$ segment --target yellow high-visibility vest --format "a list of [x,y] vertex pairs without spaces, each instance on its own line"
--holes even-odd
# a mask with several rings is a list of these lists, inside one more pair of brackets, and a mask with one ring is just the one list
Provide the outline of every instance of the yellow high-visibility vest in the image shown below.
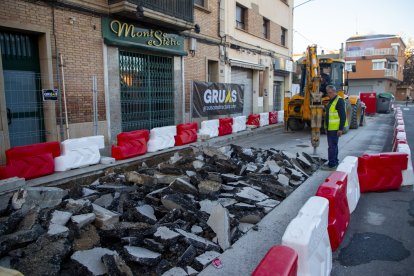
[[[336,96],[335,100],[332,103],[329,109],[328,126],[328,131],[332,131],[339,130],[340,123],[340,119],[339,114],[336,108],[339,98],[339,96]],[[346,117],[344,128],[348,126],[348,121]],[[325,129],[326,127],[326,122],[325,124]]]

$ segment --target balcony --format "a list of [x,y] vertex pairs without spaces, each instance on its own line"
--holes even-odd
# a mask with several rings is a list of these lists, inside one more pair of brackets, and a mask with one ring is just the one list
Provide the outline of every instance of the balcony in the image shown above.
[[131,18],[138,19],[145,22],[164,27],[178,31],[182,31],[192,29],[194,26],[194,0],[108,0],[110,13]]
[[296,70],[296,63],[286,59],[282,58],[276,58],[275,57],[273,66],[275,71],[282,74],[287,75],[291,72],[295,72]]
[[398,79],[398,74],[397,70],[391,69],[385,69],[384,76],[384,77],[389,78]]
[[398,55],[398,50],[394,48],[382,48],[372,49],[368,48],[368,49],[357,50],[349,51],[346,52],[346,57],[348,58],[361,57],[370,57],[377,56],[384,57],[391,61],[397,61]]

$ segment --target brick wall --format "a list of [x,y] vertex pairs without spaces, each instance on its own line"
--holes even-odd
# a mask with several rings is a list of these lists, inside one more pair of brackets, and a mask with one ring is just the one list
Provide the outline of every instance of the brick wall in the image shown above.
[[205,8],[207,9],[203,9],[196,7],[194,10],[194,23],[199,25],[201,30],[201,34],[211,37],[218,37],[218,22],[219,10],[218,1],[214,0],[206,0],[208,3],[208,7]]
[[[101,22],[99,17],[89,15],[73,11],[55,8],[55,23],[57,46],[64,59],[64,64],[69,121],[71,123],[75,123],[88,122],[92,121],[92,75],[97,76],[98,92],[98,100],[99,120],[105,120],[105,108],[103,71],[103,59],[101,29]],[[53,27],[53,11],[51,7],[39,1],[35,3],[21,0],[4,0],[0,2],[0,26],[5,22],[11,22],[18,26],[21,25],[21,29],[24,33],[24,25],[35,25],[48,30],[50,34],[50,38],[53,61],[54,86],[57,87],[56,74],[56,54],[54,42]],[[69,22],[70,17],[76,18],[72,26]],[[57,117],[59,117],[59,110],[57,109]]]

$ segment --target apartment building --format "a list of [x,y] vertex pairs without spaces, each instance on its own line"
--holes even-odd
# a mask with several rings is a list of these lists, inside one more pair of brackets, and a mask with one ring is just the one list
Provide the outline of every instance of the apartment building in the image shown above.
[[94,135],[104,135],[108,146],[114,143],[119,132],[140,129],[147,129],[186,122],[193,119],[190,113],[191,105],[191,82],[196,81],[244,84],[244,103],[243,114],[282,109],[283,92],[290,89],[292,65],[291,59],[292,39],[292,10],[293,0],[138,0],[56,0],[52,1],[4,0],[0,2],[0,146],[0,154],[10,147],[48,141]]
[[[403,71],[405,59],[404,56],[406,46],[403,40],[399,36],[395,35],[379,34],[381,35],[372,35],[354,36],[346,40],[346,52],[345,56],[346,64],[346,70],[349,71],[349,94],[357,94],[364,91],[373,91],[378,93],[385,92],[390,92],[396,94],[398,83],[403,80]],[[352,65],[356,65],[356,72],[351,72]]]

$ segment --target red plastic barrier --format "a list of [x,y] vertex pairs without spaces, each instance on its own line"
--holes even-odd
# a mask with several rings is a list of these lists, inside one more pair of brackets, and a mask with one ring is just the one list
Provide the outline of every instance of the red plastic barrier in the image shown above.
[[277,124],[278,122],[278,112],[276,111],[272,111],[274,112],[269,112],[269,124]]
[[252,276],[275,276],[273,275],[282,276],[297,276],[297,269],[298,255],[296,251],[286,246],[274,246],[269,250],[265,256],[261,261],[252,274]]
[[334,251],[338,248],[344,237],[350,220],[350,213],[347,198],[347,182],[348,180],[347,173],[339,171],[335,171],[326,179],[324,183],[320,185],[317,191],[316,195],[328,199],[329,203],[328,228],[328,232],[330,240],[332,251]]
[[60,143],[56,141],[52,142],[41,143],[24,146],[13,147],[5,152],[6,156],[6,166],[0,166],[0,179],[5,179],[11,177],[18,177],[27,179],[31,179],[47,175],[54,173],[54,158],[60,155]]
[[196,122],[191,122],[193,123],[181,124],[177,125],[177,134],[175,137],[175,145],[178,146],[187,144],[192,143],[197,141],[197,132],[198,126]]
[[247,125],[255,125],[256,127],[260,127],[260,114],[252,114],[248,116]]
[[376,93],[374,92],[360,92],[360,98],[363,103],[365,103],[366,107],[365,113],[370,114],[375,114],[376,112]]
[[402,171],[407,169],[408,161],[408,154],[393,152],[391,153],[385,153],[368,155],[364,155],[358,158],[358,175],[361,193],[366,192],[373,192],[399,189],[402,183]]
[[147,143],[149,139],[149,130],[137,130],[135,131],[118,133],[117,138],[117,146],[113,145],[112,148],[112,157],[117,160],[121,160],[130,158],[147,153]]
[[219,118],[219,126],[218,131],[219,129],[219,134],[217,135],[222,136],[232,134],[232,132],[233,118]]

